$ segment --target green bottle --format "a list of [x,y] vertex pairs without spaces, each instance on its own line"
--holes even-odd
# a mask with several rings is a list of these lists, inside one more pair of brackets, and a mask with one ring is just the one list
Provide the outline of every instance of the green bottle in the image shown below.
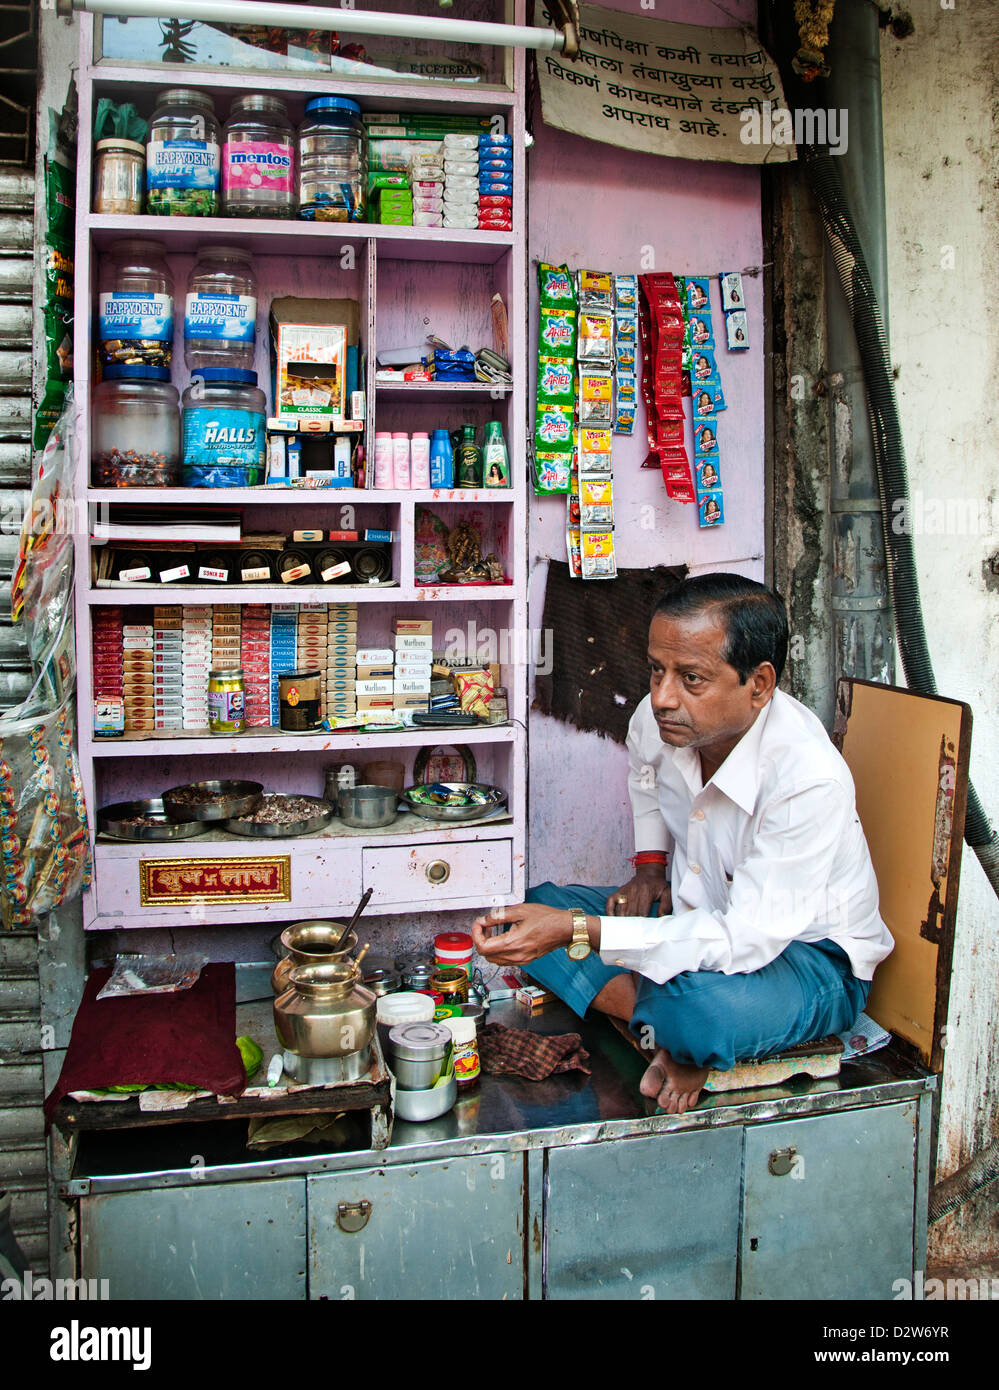
[[482,484],[482,453],[475,440],[476,430],[474,424],[465,424],[462,429],[462,435],[459,447],[459,471],[457,486],[463,488],[480,488]]
[[500,422],[492,421],[486,425],[482,464],[483,486],[487,488],[494,487],[506,488],[510,486],[509,460],[507,448]]

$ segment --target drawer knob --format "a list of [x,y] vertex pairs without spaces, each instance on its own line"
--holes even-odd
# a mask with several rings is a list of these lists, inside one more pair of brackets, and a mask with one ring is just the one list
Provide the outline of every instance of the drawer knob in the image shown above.
[[356,1233],[363,1229],[367,1223],[371,1213],[372,1205],[370,1201],[364,1199],[353,1203],[342,1201],[338,1203],[336,1223],[340,1229],[346,1233]]
[[425,871],[427,879],[433,884],[442,884],[449,878],[451,870],[449,865],[446,861],[438,860],[429,864]]

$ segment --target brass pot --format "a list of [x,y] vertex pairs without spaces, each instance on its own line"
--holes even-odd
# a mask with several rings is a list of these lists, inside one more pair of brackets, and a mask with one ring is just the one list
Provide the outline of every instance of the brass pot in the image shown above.
[[320,1058],[343,1057],[360,1051],[369,1045],[375,1028],[376,996],[362,984],[359,969],[352,963],[297,966],[288,974],[288,987],[274,1000],[273,1011],[276,1032],[283,1048],[300,1056]]
[[296,922],[282,932],[280,940],[287,954],[277,964],[271,976],[272,989],[276,995],[287,989],[289,973],[298,966],[348,963],[357,945],[356,931],[351,931],[341,950],[334,952],[332,948],[343,934],[346,924],[327,920]]

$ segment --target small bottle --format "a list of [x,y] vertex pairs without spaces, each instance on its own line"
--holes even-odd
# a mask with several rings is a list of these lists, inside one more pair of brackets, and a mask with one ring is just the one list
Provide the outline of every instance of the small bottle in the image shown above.
[[452,444],[448,431],[441,428],[434,431],[430,449],[430,486],[434,488],[451,489],[454,485],[454,465]]
[[458,1089],[463,1090],[476,1084],[480,1080],[481,1066],[477,1040],[477,1032],[474,1019],[462,1017],[445,1018],[442,1023],[451,1032],[453,1045],[454,1071]]
[[500,423],[493,420],[485,426],[485,440],[483,452],[483,486],[487,488],[505,488],[510,486],[509,463],[507,448]]
[[411,483],[410,441],[408,434],[401,432],[395,432],[392,436],[393,468],[394,489],[409,490]]
[[385,431],[375,433],[374,460],[374,479],[373,484],[375,489],[391,489],[393,485],[393,442],[392,433]]
[[425,432],[417,432],[412,435],[410,448],[411,458],[411,488],[416,489],[430,489],[430,444],[429,435]]
[[482,453],[475,440],[475,425],[466,423],[463,427],[459,450],[459,468],[457,485],[462,488],[478,488],[482,486]]

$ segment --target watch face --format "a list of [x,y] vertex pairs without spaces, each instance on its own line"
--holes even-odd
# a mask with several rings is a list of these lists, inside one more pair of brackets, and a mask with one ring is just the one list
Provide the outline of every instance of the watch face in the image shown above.
[[570,959],[579,961],[586,958],[591,953],[591,946],[587,943],[576,942],[569,946],[567,950]]

